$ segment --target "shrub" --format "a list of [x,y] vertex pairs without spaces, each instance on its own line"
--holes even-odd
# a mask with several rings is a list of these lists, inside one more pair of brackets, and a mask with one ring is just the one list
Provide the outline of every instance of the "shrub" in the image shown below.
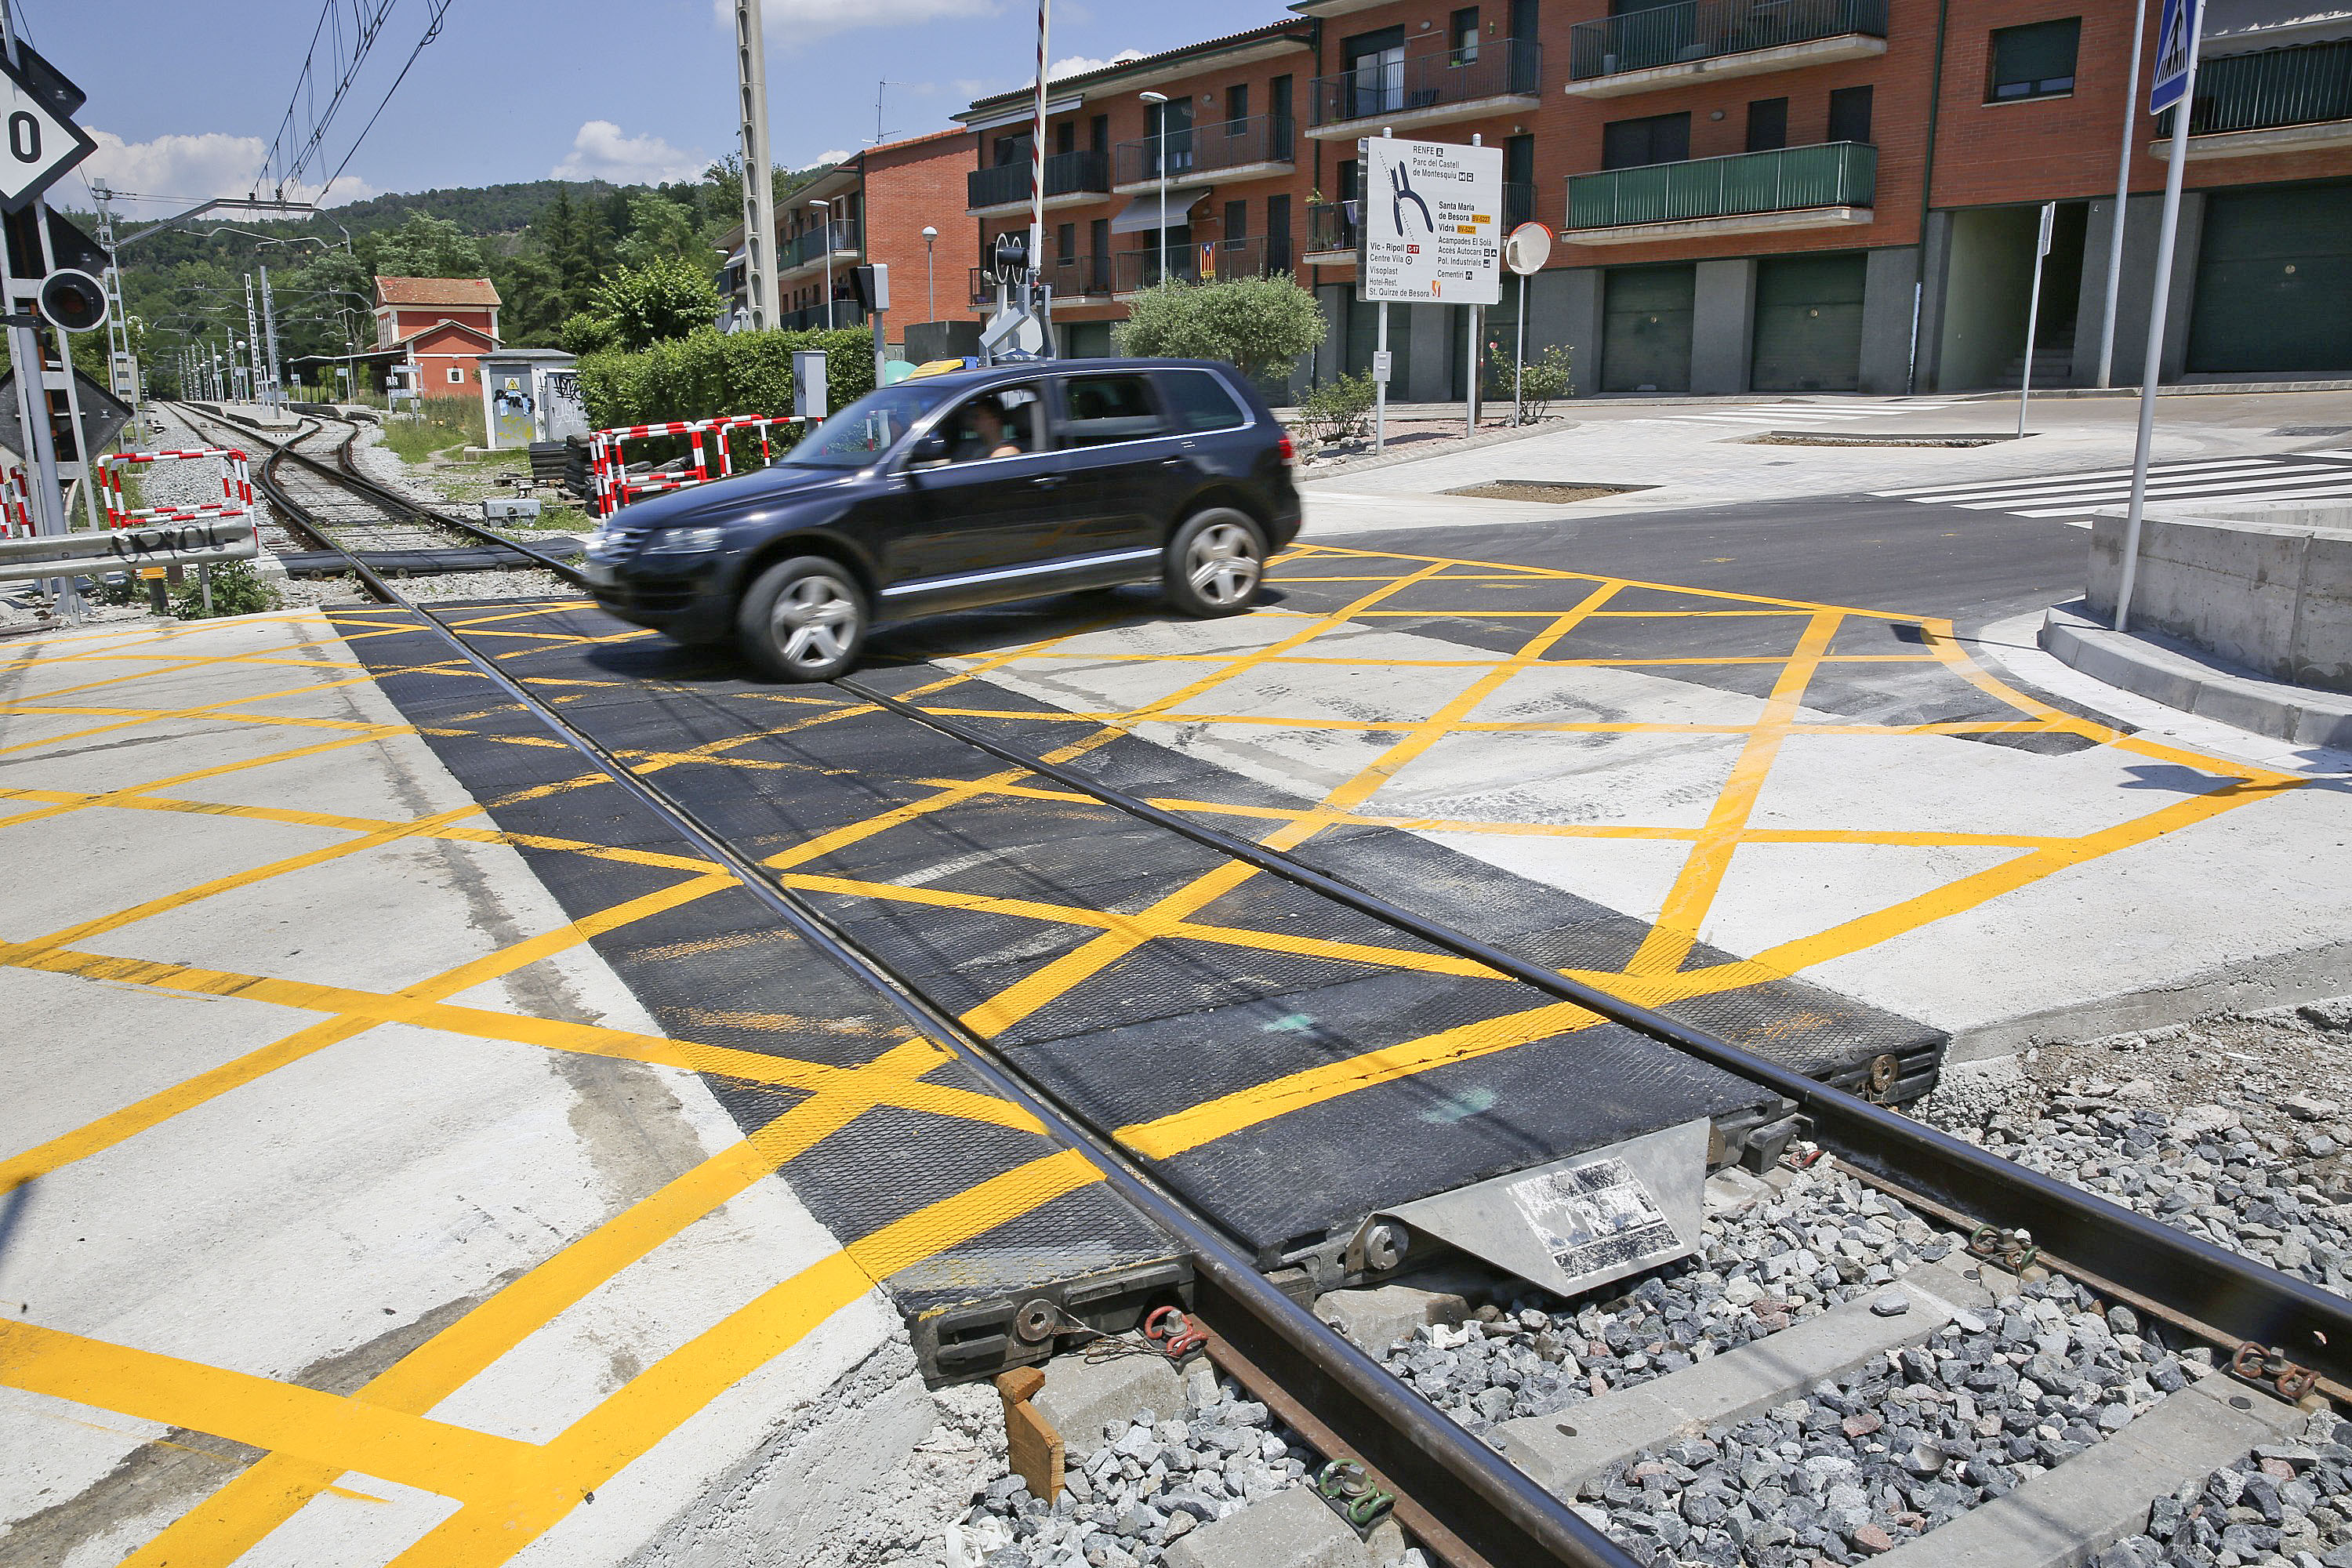
[[656,343],[638,353],[611,350],[583,357],[579,365],[580,387],[591,424],[598,428],[708,418],[724,415],[789,415],[793,405],[792,353],[814,349],[827,353],[827,412],[835,411],[873,389],[873,335],[866,329],[722,333],[707,325],[682,339]]
[[278,595],[260,580],[248,563],[240,560],[215,563],[210,567],[211,609],[206,610],[201,572],[190,571],[173,603],[173,614],[182,621],[249,614],[277,607]]
[[1365,434],[1367,418],[1376,402],[1376,386],[1370,371],[1328,380],[1309,389],[1298,406],[1297,422],[1303,433],[1318,444],[1359,437]]
[[[1532,423],[1547,417],[1550,402],[1574,396],[1570,350],[1565,345],[1553,344],[1528,357],[1521,373],[1520,392],[1523,422]],[[1506,401],[1511,396],[1515,366],[1511,353],[1497,344],[1490,349],[1487,384],[1490,400]]]
[[1132,298],[1129,319],[1113,330],[1118,353],[1128,355],[1220,360],[1233,363],[1254,382],[1280,374],[1322,342],[1328,323],[1314,296],[1286,274],[1202,283],[1163,282]]
[[697,331],[712,327],[724,304],[708,270],[678,257],[657,257],[638,266],[624,268],[607,277],[592,293],[589,314],[609,326],[614,345],[623,349],[642,349],[659,342],[684,338]]

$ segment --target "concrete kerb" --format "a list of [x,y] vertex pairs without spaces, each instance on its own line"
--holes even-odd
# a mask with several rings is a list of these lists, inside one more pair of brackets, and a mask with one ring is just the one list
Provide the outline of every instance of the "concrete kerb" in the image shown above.
[[1374,1526],[1370,1542],[1360,1538],[1308,1487],[1291,1488],[1181,1537],[1165,1551],[1166,1568],[1375,1568],[1402,1554],[1402,1534],[1391,1520]]
[[2053,657],[2092,678],[2181,710],[2302,746],[2352,748],[2352,698],[2271,680],[2227,665],[2158,635],[2117,632],[2065,606],[2049,609],[2038,634],[2038,644]]
[[1172,1364],[1155,1353],[1114,1355],[1094,1362],[1078,1355],[1060,1357],[1045,1365],[1045,1384],[1029,1402],[1063,1439],[1066,1458],[1075,1465],[1089,1458],[1106,1443],[1106,1425],[1122,1428],[1139,1413],[1149,1411],[1157,1421],[1180,1421],[1187,1414],[1183,1379]]

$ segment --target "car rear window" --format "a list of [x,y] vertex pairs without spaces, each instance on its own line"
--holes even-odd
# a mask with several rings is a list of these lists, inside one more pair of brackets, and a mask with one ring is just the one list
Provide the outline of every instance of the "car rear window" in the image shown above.
[[1247,423],[1248,416],[1223,383],[1214,373],[1202,370],[1178,370],[1160,373],[1160,379],[1163,394],[1178,427],[1192,431],[1212,431],[1237,427]]
[[1144,375],[1127,374],[1070,376],[1066,384],[1069,416],[1066,426],[1068,444],[1076,447],[1150,438],[1168,433],[1168,423],[1157,413]]

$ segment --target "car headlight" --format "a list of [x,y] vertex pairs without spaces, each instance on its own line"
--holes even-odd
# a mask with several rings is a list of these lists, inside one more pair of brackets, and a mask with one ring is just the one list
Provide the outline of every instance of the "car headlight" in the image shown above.
[[646,547],[646,553],[702,553],[720,548],[726,531],[719,526],[677,528],[653,533]]

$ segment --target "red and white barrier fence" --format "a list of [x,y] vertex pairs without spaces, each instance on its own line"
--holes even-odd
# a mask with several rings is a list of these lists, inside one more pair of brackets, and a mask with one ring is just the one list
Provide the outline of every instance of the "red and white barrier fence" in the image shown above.
[[12,466],[0,474],[0,538],[33,537],[37,531],[29,504],[29,479],[24,468]]
[[[594,511],[599,518],[610,517],[619,509],[646,496],[696,487],[735,473],[729,436],[737,430],[758,430],[762,468],[773,460],[769,427],[809,423],[806,416],[730,416],[698,421],[679,421],[597,430],[590,437]],[[661,436],[689,437],[692,466],[681,471],[627,474],[623,442]],[[709,436],[716,436],[716,467],[704,441]]]
[[[207,447],[110,454],[98,459],[98,485],[110,528],[248,517],[253,513],[254,494],[245,451],[232,448]],[[123,471],[130,468],[167,460],[220,458],[223,500],[217,503],[129,508],[123,489]]]

